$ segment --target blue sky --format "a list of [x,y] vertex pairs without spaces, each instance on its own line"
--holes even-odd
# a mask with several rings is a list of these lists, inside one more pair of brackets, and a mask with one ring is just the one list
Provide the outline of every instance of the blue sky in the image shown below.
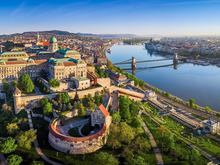
[[140,35],[157,34],[165,36],[186,35],[220,35],[220,0],[207,0],[203,1],[193,0],[150,0],[117,0],[111,1],[101,0],[103,1],[95,0],[80,1],[78,0],[50,0],[46,1],[40,0],[36,1],[32,0],[19,1],[21,0],[9,0],[1,2],[0,13],[1,17],[0,24],[0,34],[8,34],[27,31],[58,30],[63,30],[76,33],[76,32],[104,34],[127,33]]

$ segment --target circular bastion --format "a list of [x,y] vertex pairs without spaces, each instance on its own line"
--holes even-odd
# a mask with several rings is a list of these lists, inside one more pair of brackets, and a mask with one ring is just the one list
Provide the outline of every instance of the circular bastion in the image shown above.
[[84,154],[93,152],[99,149],[106,143],[106,139],[105,137],[107,134],[106,128],[106,124],[105,123],[101,124],[101,126],[97,133],[93,134],[89,136],[79,137],[73,137],[64,135],[57,131],[57,126],[60,126],[60,121],[59,119],[55,119],[51,121],[49,125],[49,133],[48,140],[51,146],[57,150],[63,152],[67,153],[69,149],[69,153],[72,154]]

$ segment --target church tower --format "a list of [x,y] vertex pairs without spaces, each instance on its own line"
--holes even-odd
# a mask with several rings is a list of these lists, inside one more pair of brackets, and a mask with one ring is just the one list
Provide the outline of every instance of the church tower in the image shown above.
[[50,52],[56,52],[58,50],[57,39],[53,36],[50,40],[50,42],[48,50]]

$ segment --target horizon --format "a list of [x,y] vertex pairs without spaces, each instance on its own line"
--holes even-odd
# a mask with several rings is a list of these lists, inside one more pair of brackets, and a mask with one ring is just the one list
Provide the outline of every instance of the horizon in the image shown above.
[[136,1],[101,1],[97,0],[92,2],[90,1],[80,1],[76,0],[73,4],[70,0],[64,2],[56,1],[31,1],[27,0],[25,1],[11,1],[1,3],[0,14],[3,16],[1,20],[3,26],[0,27],[0,35],[4,35],[34,31],[46,31],[55,29],[59,29],[62,31],[67,31],[71,33],[81,33],[104,34],[132,34],[142,36],[148,35],[171,36],[219,36],[220,34],[218,30],[220,27],[220,23],[216,21],[219,14],[220,0],[206,1],[197,1],[199,0],[189,1],[159,0],[156,2],[144,1],[140,0]]

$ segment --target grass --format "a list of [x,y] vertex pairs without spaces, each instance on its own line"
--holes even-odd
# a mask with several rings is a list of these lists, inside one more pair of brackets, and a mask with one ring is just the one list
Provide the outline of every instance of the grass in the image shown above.
[[73,137],[81,137],[80,133],[79,135],[78,127],[73,127],[75,128],[70,129],[68,132],[69,135]]
[[92,127],[90,123],[87,123],[82,127],[81,132],[84,136],[86,136],[95,128],[93,127]]
[[193,116],[201,120],[205,120],[207,119],[203,117],[195,114],[190,114]]
[[[185,165],[189,165],[189,162],[186,160],[178,159],[173,156],[170,154],[166,152],[163,152],[162,154],[163,160],[165,165],[177,165],[181,164]],[[155,140],[158,145],[159,143],[159,138],[157,132],[157,130],[158,126],[155,126],[152,121],[152,120],[149,119],[146,114],[142,114],[141,117],[148,127],[154,137]],[[181,140],[179,143],[175,142],[175,146],[179,148],[180,148],[183,153],[187,153],[190,149],[189,150],[188,145]],[[210,161],[201,155],[200,162],[196,162],[199,164],[206,164]],[[167,125],[174,127],[175,124],[174,123],[172,120],[172,119],[166,119],[167,123],[170,123]],[[177,129],[176,127],[175,129]],[[179,129],[178,131],[180,131]]]

